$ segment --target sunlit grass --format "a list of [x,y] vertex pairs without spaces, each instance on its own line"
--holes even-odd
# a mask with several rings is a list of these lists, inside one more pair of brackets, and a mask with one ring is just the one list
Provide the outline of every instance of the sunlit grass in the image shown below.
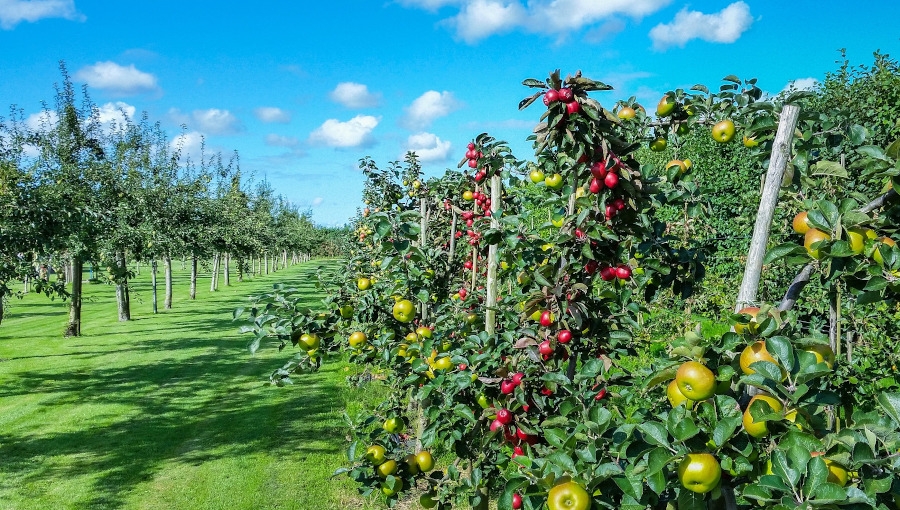
[[276,388],[265,384],[269,374],[292,354],[264,345],[255,356],[246,351],[247,336],[241,336],[230,314],[248,295],[262,293],[279,281],[309,289],[311,304],[318,300],[311,274],[320,262],[311,262],[210,293],[208,275],[198,283],[198,300],[187,301],[187,274],[177,261],[174,309],[162,310],[162,286],[160,280],[160,313],[152,315],[147,268],[133,284],[133,322],[118,323],[113,288],[101,285],[86,285],[82,338],[61,338],[66,319],[66,304],[35,295],[13,301],[0,328],[0,509],[23,509],[340,509],[370,506],[359,500],[352,485],[345,478],[329,479],[334,470],[345,462],[344,409],[361,407],[363,391],[347,388],[343,364],[326,365],[320,373],[298,377],[294,387]]

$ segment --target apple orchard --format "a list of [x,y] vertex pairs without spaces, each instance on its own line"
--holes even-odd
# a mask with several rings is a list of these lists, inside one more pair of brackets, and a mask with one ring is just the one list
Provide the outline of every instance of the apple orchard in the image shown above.
[[[766,98],[754,81],[727,76],[717,92],[700,85],[667,93],[651,113],[632,99],[610,101],[610,86],[577,74],[562,77],[557,70],[545,80],[525,79],[529,94],[518,106],[541,114],[532,136],[534,158],[520,161],[504,142],[482,133],[470,142],[457,170],[425,180],[415,155],[381,169],[367,157],[360,166],[368,180],[345,269],[336,275],[320,274],[327,310],[300,307],[297,291],[280,285],[234,316],[249,315],[252,351],[271,341],[300,348],[290,361],[271,375],[272,383],[283,386],[326,363],[349,361],[355,368],[348,382],[383,393],[383,402],[361,415],[346,417],[350,436],[347,465],[336,473],[356,481],[361,493],[388,507],[537,509],[900,508],[900,394],[889,380],[878,388],[866,383],[845,344],[841,325],[894,323],[900,280],[900,249],[896,246],[900,143],[874,144],[873,129],[807,91]],[[737,303],[725,301],[702,283],[714,258],[698,226],[709,212],[703,179],[736,171],[720,162],[739,148],[741,164],[768,171],[757,218],[744,218],[742,269],[744,275]],[[700,327],[690,310],[715,307],[721,328]],[[660,316],[670,318],[663,332],[649,333]],[[743,179],[759,187],[760,171]]]

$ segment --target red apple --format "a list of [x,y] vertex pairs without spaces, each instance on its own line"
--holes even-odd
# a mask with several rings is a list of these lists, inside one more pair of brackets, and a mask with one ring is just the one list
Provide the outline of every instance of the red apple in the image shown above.
[[474,150],[476,146],[475,145],[473,142],[471,142],[467,144],[467,149],[470,150]]
[[626,265],[619,265],[616,269],[616,276],[620,279],[624,280],[631,277],[632,271],[630,267]]
[[603,188],[603,181],[595,177],[590,181],[589,188],[589,192],[596,194],[601,192]]
[[518,373],[513,374],[512,379],[513,384],[517,386],[521,384],[523,379],[524,379],[525,374],[521,372],[516,372]]
[[605,281],[612,281],[617,277],[617,273],[616,269],[609,266],[603,266],[600,270],[601,279]]
[[508,380],[503,380],[500,384],[500,390],[502,394],[507,395],[513,393],[516,387],[516,383],[512,381]]
[[545,340],[539,344],[539,352],[543,355],[548,355],[552,354],[554,350],[549,340]]
[[478,163],[476,159],[469,159],[468,162],[468,166],[471,168],[476,168],[478,165]]
[[625,208],[626,206],[624,199],[620,198],[615,198],[617,199],[613,200],[612,204],[617,210],[621,210]]
[[599,266],[599,265],[596,261],[590,260],[592,261],[588,261],[585,265],[585,272],[589,274],[594,274],[597,270]]
[[490,431],[492,432],[496,432],[496,431],[504,428],[504,424],[498,419],[494,419],[496,420],[493,420],[490,426]]
[[562,344],[565,344],[572,340],[572,335],[571,331],[567,330],[561,330],[560,332],[559,330],[557,337],[558,341]]
[[573,114],[577,113],[581,111],[581,104],[576,101],[571,101],[573,102],[566,103],[566,109],[569,114]]
[[605,161],[598,161],[593,164],[591,168],[591,172],[593,176],[599,179],[604,179],[607,174],[607,169]]
[[563,102],[568,103],[572,102],[574,99],[574,94],[571,88],[561,88],[558,93],[558,99]]
[[512,412],[504,408],[497,410],[496,421],[500,422],[502,425],[506,425],[510,424],[513,420],[514,416]]
[[619,177],[616,173],[610,172],[605,176],[604,181],[605,185],[610,189],[614,189],[617,185],[619,181]]
[[554,89],[549,89],[544,95],[544,102],[548,105],[559,100],[559,92]]
[[542,312],[540,318],[540,322],[539,320],[540,325],[546,327],[550,326],[553,322],[552,314],[548,309]]

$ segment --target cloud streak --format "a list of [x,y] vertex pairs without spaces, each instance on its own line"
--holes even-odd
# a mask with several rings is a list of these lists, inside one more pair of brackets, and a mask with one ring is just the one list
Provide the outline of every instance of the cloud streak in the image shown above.
[[0,29],[11,30],[22,22],[29,22],[33,23],[45,18],[61,18],[76,21],[85,21],[85,16],[77,11],[73,0],[0,0]]
[[686,43],[694,39],[717,43],[733,43],[752,25],[753,21],[749,6],[741,0],[731,4],[718,13],[707,14],[697,11],[690,11],[685,8],[678,12],[672,22],[655,26],[649,33],[655,50],[663,50],[672,46],[684,47]]

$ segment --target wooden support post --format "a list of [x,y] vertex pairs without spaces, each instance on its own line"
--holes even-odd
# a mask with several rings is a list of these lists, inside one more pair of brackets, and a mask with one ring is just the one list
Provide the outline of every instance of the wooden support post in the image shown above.
[[766,176],[744,273],[735,308],[735,312],[756,302],[761,272],[773,216],[786,167],[790,162],[793,136],[801,109],[795,105],[787,104],[783,106]]
[[[496,314],[498,287],[497,269],[499,264],[498,255],[498,244],[490,244],[488,251],[486,293],[486,320],[485,329],[488,335],[494,335],[496,331]],[[495,214],[499,211],[502,198],[502,184],[500,175],[493,175],[490,182],[491,218],[491,228],[499,228],[499,221]]]
[[[426,249],[428,224],[428,206],[427,202],[424,198],[420,198],[419,202],[420,216],[419,248],[424,251]],[[428,320],[429,312],[429,308],[427,303],[420,303],[420,315],[423,322]]]

